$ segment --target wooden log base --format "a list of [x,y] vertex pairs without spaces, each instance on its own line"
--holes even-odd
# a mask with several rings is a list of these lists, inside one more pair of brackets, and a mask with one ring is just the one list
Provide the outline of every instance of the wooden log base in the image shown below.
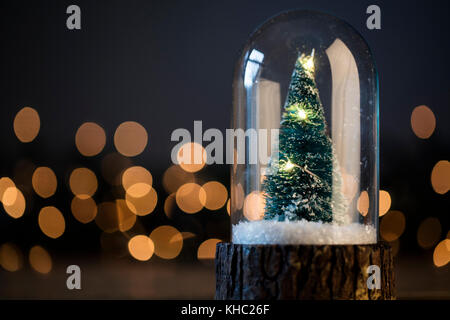
[[[216,291],[215,298],[221,300],[236,299],[249,300],[276,299],[304,299],[308,300],[331,299],[384,300],[395,299],[394,273],[392,249],[388,244],[382,243],[371,245],[247,245],[228,243],[218,243],[216,253]],[[370,265],[380,266],[380,289],[369,289],[367,282],[370,275],[367,270]]]

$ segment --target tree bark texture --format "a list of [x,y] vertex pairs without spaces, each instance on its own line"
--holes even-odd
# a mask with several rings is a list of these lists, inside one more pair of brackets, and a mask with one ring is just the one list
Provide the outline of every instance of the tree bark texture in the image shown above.
[[[394,272],[392,249],[388,244],[382,243],[371,245],[248,245],[228,243],[218,243],[216,253],[216,299],[249,299],[253,300],[270,299],[300,299],[313,300],[336,299],[377,300],[395,299]],[[369,289],[367,281],[372,274],[367,270],[370,265],[380,266],[380,289]]]

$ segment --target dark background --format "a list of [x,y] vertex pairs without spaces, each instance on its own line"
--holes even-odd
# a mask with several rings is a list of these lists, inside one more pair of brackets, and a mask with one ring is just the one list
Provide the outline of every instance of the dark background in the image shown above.
[[[430,174],[435,162],[449,158],[450,113],[448,48],[449,30],[448,18],[450,6],[449,1],[249,1],[67,1],[2,1],[0,5],[1,40],[0,95],[0,176],[11,176],[23,158],[38,166],[51,166],[58,178],[58,191],[51,199],[27,199],[27,209],[22,219],[14,220],[0,210],[0,243],[13,242],[25,251],[36,242],[46,247],[56,260],[80,257],[95,266],[101,251],[99,240],[101,231],[92,223],[88,225],[77,223],[70,213],[71,193],[66,184],[71,169],[79,165],[99,170],[101,157],[114,150],[112,139],[116,127],[125,120],[138,121],[148,130],[149,142],[144,152],[133,159],[133,163],[144,166],[151,171],[159,198],[156,211],[140,220],[147,233],[160,224],[172,224],[182,231],[193,231],[198,237],[186,245],[177,262],[195,264],[196,249],[203,240],[213,237],[226,240],[229,235],[229,221],[225,209],[215,215],[203,212],[187,218],[182,216],[171,221],[163,214],[162,206],[165,195],[161,182],[163,171],[171,165],[170,152],[175,143],[170,142],[171,132],[178,127],[193,130],[193,120],[202,120],[204,129],[217,128],[224,132],[230,125],[232,72],[240,50],[251,32],[265,20],[281,11],[298,8],[318,10],[333,14],[348,22],[362,34],[372,49],[379,73],[380,93],[380,188],[388,191],[392,198],[392,209],[402,211],[406,217],[406,229],[401,238],[399,260],[404,257],[405,265],[421,263],[432,269],[432,251],[421,249],[416,242],[417,229],[421,221],[429,215],[440,219],[444,238],[449,228],[449,196],[434,193],[430,183]],[[75,130],[85,121],[98,122],[107,132],[107,144],[102,154],[87,160],[79,154],[74,143]],[[12,124],[15,115],[23,106],[30,106],[38,110],[41,120],[41,131],[31,144],[23,144],[15,137]],[[66,221],[66,233],[54,241],[42,234],[36,221],[39,208],[45,205],[55,205],[63,211]],[[421,103],[430,106],[437,120],[436,130],[429,139],[422,140],[416,137],[411,129],[410,118],[412,110]],[[66,7],[76,3],[81,9],[82,30],[73,31],[66,29]],[[366,7],[375,3],[381,7],[382,30],[367,30],[366,25]],[[59,297],[66,294],[55,289],[55,294],[34,292],[25,285],[22,291],[0,290],[1,297]],[[206,181],[212,177],[229,187],[229,169],[226,165],[209,167],[201,173]],[[118,295],[122,297],[181,297],[178,293],[163,295],[156,292]],[[416,274],[410,268],[403,273],[414,277],[430,274],[419,268]],[[424,283],[439,283],[449,281],[447,265],[443,277]],[[12,286],[13,274],[2,271],[0,276]],[[57,284],[57,280],[41,283],[37,276],[30,276],[37,288],[45,283]],[[448,283],[438,295],[450,295]],[[102,292],[87,297],[105,297]],[[209,297],[209,293],[200,293],[198,297]],[[408,297],[407,287],[400,287]],[[189,296],[197,297],[194,288]],[[124,261],[116,261],[116,265],[121,267]],[[209,266],[204,272],[214,273]],[[156,256],[149,264],[158,262]]]

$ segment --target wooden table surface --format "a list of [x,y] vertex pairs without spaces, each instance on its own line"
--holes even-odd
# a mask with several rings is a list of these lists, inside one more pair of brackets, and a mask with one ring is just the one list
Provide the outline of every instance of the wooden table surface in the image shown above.
[[[154,299],[213,299],[215,289],[215,275],[213,262],[190,262],[164,261],[152,259],[143,263],[127,259],[98,258],[94,257],[88,258],[79,258],[61,259],[53,262],[52,271],[46,275],[39,274],[26,265],[21,270],[14,272],[9,272],[0,268],[0,299]],[[402,256],[397,259],[396,268],[396,280],[398,299],[450,299],[450,265],[440,268],[434,267],[429,255],[421,256]],[[66,286],[66,267],[71,264],[78,264],[81,269],[81,290],[68,290]]]

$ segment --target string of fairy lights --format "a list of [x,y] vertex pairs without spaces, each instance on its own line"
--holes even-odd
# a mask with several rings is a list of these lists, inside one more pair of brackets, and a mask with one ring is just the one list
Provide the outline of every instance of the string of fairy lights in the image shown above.
[[[100,174],[89,168],[80,166],[70,170],[68,177],[68,186],[73,196],[70,206],[73,217],[81,224],[95,223],[102,232],[100,240],[102,247],[106,252],[112,248],[118,234],[122,234],[129,255],[139,261],[148,261],[155,255],[165,260],[174,259],[181,253],[184,240],[195,237],[195,233],[183,232],[170,225],[160,225],[147,234],[138,218],[154,213],[158,200],[158,194],[153,185],[153,176],[147,168],[133,164],[132,157],[139,155],[145,150],[148,142],[148,135],[146,130],[139,122],[127,121],[120,124],[115,131],[113,140],[116,151],[102,157]],[[189,143],[180,148],[177,159],[180,165],[172,165],[165,171],[162,181],[163,186],[168,195],[164,201],[164,213],[171,219],[176,207],[188,214],[195,214],[206,208],[211,211],[223,210],[229,213],[229,201],[228,190],[222,183],[213,180],[202,183],[203,179],[198,179],[195,174],[206,166],[206,157],[199,164],[187,159],[196,152],[206,155],[204,148],[196,143]],[[85,157],[92,157],[101,154],[106,144],[106,133],[98,123],[86,122],[79,127],[75,135],[75,145],[80,154]],[[20,219],[26,212],[26,198],[18,185],[9,177],[1,177],[0,182],[0,197],[4,210],[11,218]],[[37,222],[42,233],[50,239],[59,239],[68,227],[66,213],[49,204],[39,209]],[[25,107],[16,114],[13,125],[16,136],[21,143],[31,143],[39,133],[41,122],[38,112],[33,108]],[[32,167],[31,186],[35,196],[51,200],[59,187],[55,172],[49,167]],[[25,260],[19,247],[8,241],[0,246],[0,263],[6,271],[15,271],[21,268]],[[34,246],[29,250],[28,259],[30,266],[40,273],[49,273],[52,268],[52,259],[47,249],[40,246]],[[112,188],[120,187],[123,191],[122,195],[111,201],[96,202],[101,183],[97,174],[102,175]],[[215,245],[221,239],[211,238],[200,243],[197,249],[197,258],[201,260],[214,258]],[[134,229],[141,230],[137,235]]]
[[[100,240],[106,250],[117,232],[125,234],[140,224],[139,218],[154,212],[158,201],[163,201],[163,213],[170,219],[176,207],[188,215],[199,213],[205,208],[212,211],[223,210],[230,214],[229,192],[223,184],[214,180],[201,183],[195,174],[206,167],[206,150],[198,143],[188,143],[182,146],[178,153],[178,165],[172,165],[163,173],[162,184],[167,195],[163,200],[153,186],[154,180],[148,168],[133,164],[132,158],[142,153],[148,144],[147,130],[138,122],[127,121],[120,124],[115,131],[113,141],[116,151],[102,156],[100,174],[88,167],[78,167],[71,170],[68,180],[68,186],[73,195],[70,206],[73,217],[81,224],[95,223],[103,233]],[[126,237],[127,253],[137,261],[149,261],[154,255],[167,260],[176,258],[183,248],[183,241],[196,236],[193,232],[183,232],[170,225],[162,225],[155,228],[149,233],[144,232]],[[435,217],[426,217],[417,229],[417,241],[419,246],[425,249],[433,248],[433,262],[435,266],[442,267],[450,262],[450,231],[442,240],[443,230],[439,219]],[[396,253],[399,249],[400,239],[406,227],[406,215],[398,210],[391,210],[392,199],[388,191],[380,189],[380,233],[382,238],[392,244]],[[75,133],[75,144],[80,154],[85,157],[97,156],[103,152],[107,138],[105,131],[98,123],[84,122]],[[26,212],[26,197],[12,177],[0,177],[0,200],[6,213],[10,218],[19,220]],[[34,108],[24,107],[15,115],[13,126],[15,135],[21,143],[32,143],[39,133],[41,124],[39,113]],[[37,222],[43,234],[52,239],[59,239],[69,227],[66,223],[66,214],[50,204],[39,209]],[[51,199],[59,188],[56,174],[49,166],[32,167],[31,186],[35,196],[45,199]],[[260,192],[254,191],[246,195],[239,183],[234,190],[236,209],[242,210],[247,220],[260,220],[264,211],[264,198]],[[411,128],[419,139],[428,139],[436,128],[436,118],[428,106],[417,106],[411,114]],[[445,195],[450,187],[450,161],[439,159],[431,170],[430,180],[433,190],[440,195]],[[0,245],[0,265],[7,271],[17,271],[25,264],[21,249],[15,243],[7,242]],[[48,250],[40,245],[35,245],[28,250],[28,262],[35,271],[45,274],[52,270],[52,258]],[[353,177],[343,173],[343,191],[349,199],[358,196],[357,207],[361,215],[368,215],[369,197],[366,191],[358,192],[356,182]],[[94,198],[99,189],[98,173],[112,186],[123,188],[124,196],[111,201],[97,203]],[[220,239],[212,238],[204,241],[198,246],[197,259],[210,259],[214,257],[215,245]],[[301,121],[308,121],[309,116],[301,105],[296,105],[293,111]],[[197,153],[202,155],[201,163],[195,163],[186,157]],[[288,171],[298,165],[289,160],[283,164],[283,169]],[[311,60],[303,63],[312,72],[314,65]]]

